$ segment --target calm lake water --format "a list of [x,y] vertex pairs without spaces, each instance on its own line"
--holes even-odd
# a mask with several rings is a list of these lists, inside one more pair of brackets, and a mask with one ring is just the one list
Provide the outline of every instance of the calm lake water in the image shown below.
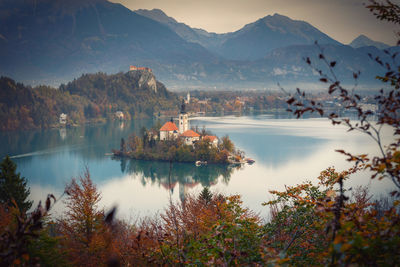
[[[245,205],[264,217],[268,216],[268,210],[260,204],[272,198],[268,190],[283,190],[286,185],[294,185],[307,180],[316,181],[320,172],[328,167],[333,166],[339,171],[351,167],[335,149],[344,149],[350,152],[376,154],[379,150],[369,137],[355,132],[348,133],[342,126],[332,126],[327,119],[304,119],[300,120],[283,118],[277,115],[236,116],[194,118],[190,122],[192,126],[205,127],[220,137],[228,134],[237,147],[256,161],[253,165],[246,165],[240,168],[232,168],[220,165],[212,165],[197,167],[193,164],[183,163],[173,163],[171,181],[168,180],[170,165],[166,162],[155,162],[132,160],[114,160],[108,154],[112,148],[119,148],[121,137],[127,138],[134,131],[137,135],[143,126],[149,128],[156,122],[152,120],[135,120],[131,122],[119,123],[63,129],[0,133],[0,156],[10,155],[17,164],[20,174],[27,178],[31,191],[31,198],[36,202],[46,199],[48,192],[60,197],[71,177],[79,177],[87,166],[93,180],[102,194],[101,206],[107,209],[114,205],[118,205],[118,216],[132,221],[138,216],[154,215],[167,206],[170,198],[174,201],[181,201],[187,194],[200,192],[204,186],[210,186],[212,191],[227,194],[241,194]],[[370,185],[371,191],[377,195],[389,191],[393,186],[389,180],[371,181],[367,173],[359,173],[345,183],[349,188],[358,185]],[[53,210],[58,215],[63,209],[63,202],[58,202]],[[392,140],[390,133],[385,133],[383,138],[386,144]]]

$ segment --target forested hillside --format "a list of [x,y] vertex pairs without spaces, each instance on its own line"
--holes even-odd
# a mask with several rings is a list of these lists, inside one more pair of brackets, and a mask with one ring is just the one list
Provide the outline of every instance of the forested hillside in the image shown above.
[[91,74],[86,74],[65,85],[61,85],[59,89],[46,86],[29,87],[6,77],[0,78],[0,130],[8,130],[42,128],[47,128],[58,125],[60,113],[66,113],[68,117],[67,123],[73,125],[93,121],[103,121],[107,119],[111,119],[116,111],[123,111],[126,118],[139,117],[149,117],[161,110],[174,110],[179,104],[176,96],[168,91],[163,84],[157,81],[151,72],[143,71],[130,71],[132,72],[109,75],[103,73]]

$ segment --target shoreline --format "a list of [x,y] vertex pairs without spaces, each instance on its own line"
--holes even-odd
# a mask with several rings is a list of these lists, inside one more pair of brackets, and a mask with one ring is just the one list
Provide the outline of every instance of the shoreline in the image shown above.
[[255,161],[249,158],[246,158],[239,162],[233,161],[229,162],[229,160],[225,162],[216,162],[212,161],[204,160],[203,161],[198,159],[197,160],[183,161],[167,159],[157,158],[135,157],[128,155],[121,154],[120,151],[113,151],[107,156],[111,156],[114,159],[129,159],[147,161],[169,162],[172,163],[193,163],[197,165],[195,166],[214,165],[235,166],[240,166],[246,164],[246,163],[250,165],[254,163]]
[[[174,163],[194,164],[198,161],[179,161],[175,160],[159,159],[155,159],[137,158],[125,155],[118,155],[113,153],[109,153],[112,155],[110,155],[112,159],[125,159],[142,161],[151,162],[162,162],[169,163],[167,162]],[[208,160],[206,164],[202,164],[199,166],[212,165],[217,165],[226,166],[235,165],[234,163],[224,162],[226,163],[218,162],[208,162]],[[241,163],[236,163],[239,164]]]

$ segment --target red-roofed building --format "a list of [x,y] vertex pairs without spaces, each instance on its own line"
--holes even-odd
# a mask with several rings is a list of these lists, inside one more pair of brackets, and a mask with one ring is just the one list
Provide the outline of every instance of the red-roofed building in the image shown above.
[[177,138],[178,134],[178,128],[173,121],[167,121],[160,129],[160,140],[168,140],[172,139]]
[[218,138],[215,136],[205,135],[207,136],[205,136],[201,139],[208,140],[213,146],[217,146],[218,144]]
[[200,135],[192,130],[188,130],[186,131],[180,135],[183,137],[200,137]]
[[160,129],[160,131],[177,131],[178,129],[178,128],[175,124],[174,122],[170,121],[166,122]]
[[173,190],[175,187],[177,183],[178,182],[170,183],[164,183],[166,182],[160,184],[165,188],[165,189],[173,191]]
[[200,135],[192,130],[188,130],[186,131],[179,136],[184,139],[185,144],[189,145],[193,145],[193,143],[199,140],[200,140]]

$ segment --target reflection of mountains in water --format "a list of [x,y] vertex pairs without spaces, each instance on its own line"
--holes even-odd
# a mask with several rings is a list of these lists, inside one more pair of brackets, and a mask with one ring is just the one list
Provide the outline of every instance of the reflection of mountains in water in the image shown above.
[[114,159],[121,161],[121,171],[127,173],[134,173],[141,176],[143,185],[149,183],[158,183],[168,189],[173,189],[177,183],[190,187],[193,187],[200,183],[203,187],[214,185],[217,183],[219,177],[222,177],[223,182],[227,184],[235,168],[233,168],[227,165],[213,164],[197,167],[192,163],[185,163],[173,162],[171,165],[170,162],[154,161],[148,161],[129,159],[125,159]]
[[15,156],[18,158],[24,157],[31,161],[31,156],[41,155],[44,157],[54,157],[54,153],[69,152],[86,161],[96,160],[102,160],[105,153],[109,153],[114,148],[119,147],[121,138],[126,138],[132,133],[139,134],[142,127],[148,128],[156,123],[150,119],[137,119],[135,120],[122,123],[118,121],[111,121],[104,124],[98,124],[94,125],[88,124],[77,127],[54,129],[20,131],[0,132],[0,158],[6,155]]

